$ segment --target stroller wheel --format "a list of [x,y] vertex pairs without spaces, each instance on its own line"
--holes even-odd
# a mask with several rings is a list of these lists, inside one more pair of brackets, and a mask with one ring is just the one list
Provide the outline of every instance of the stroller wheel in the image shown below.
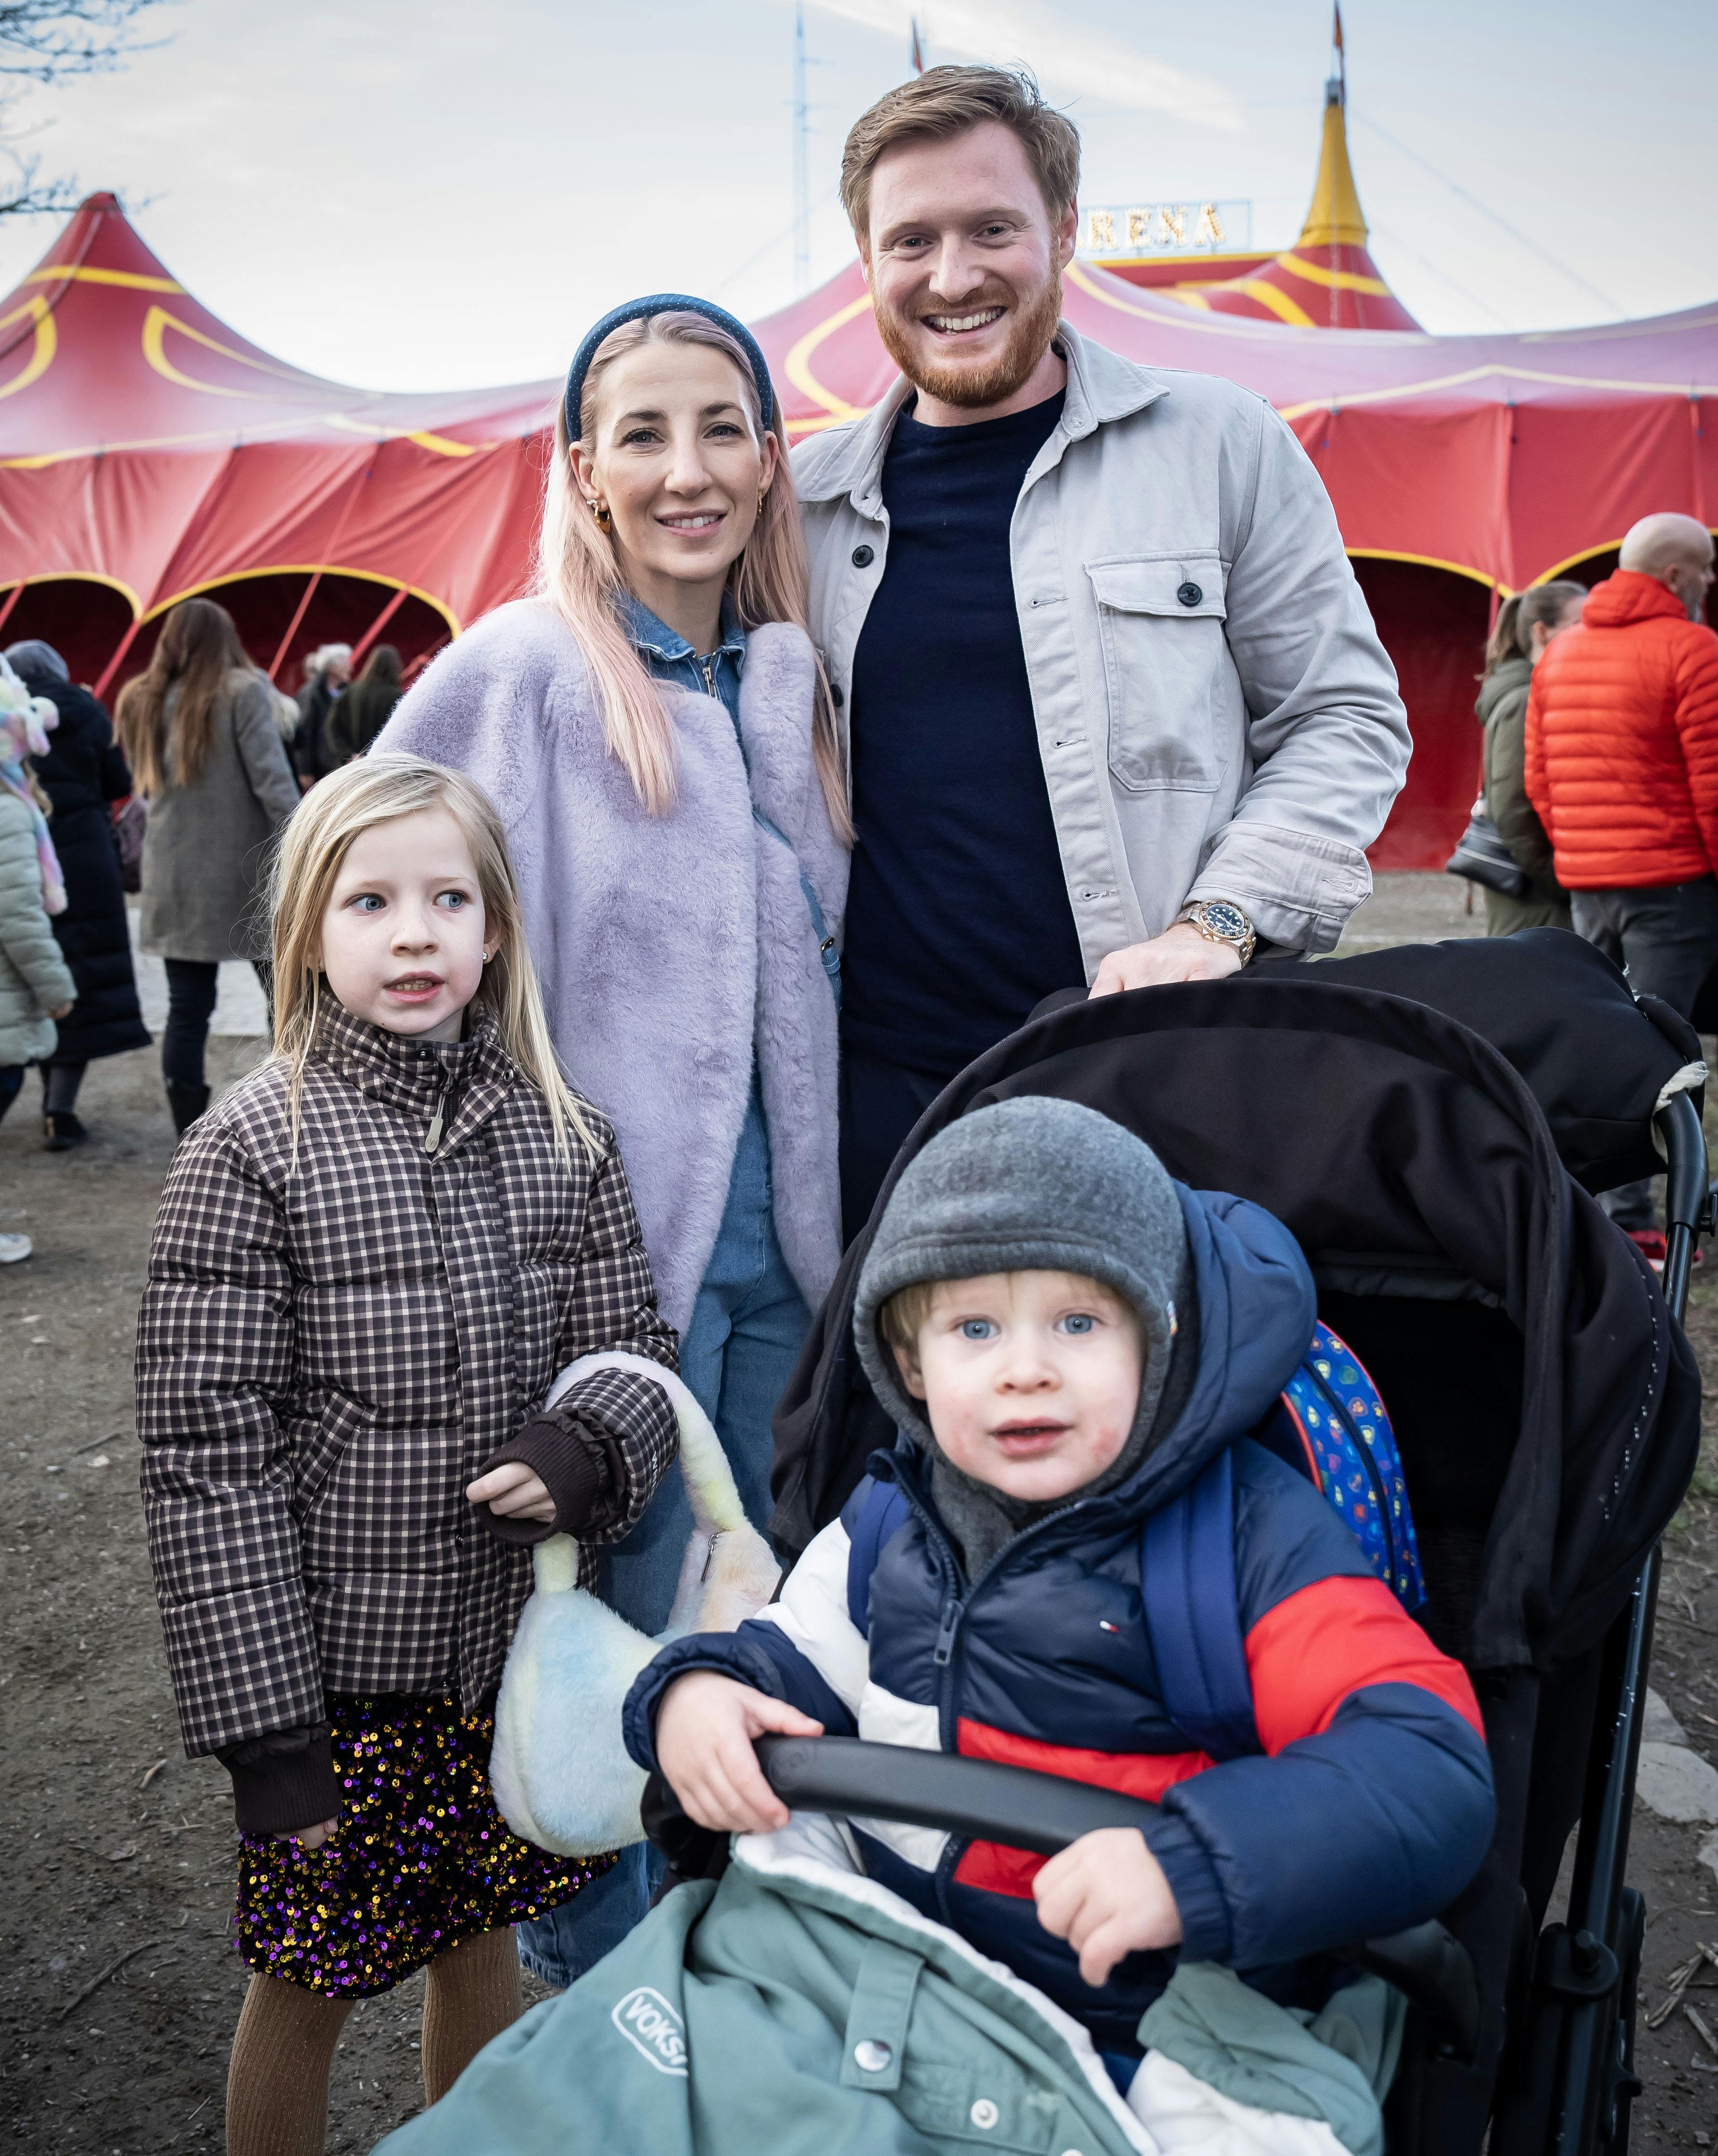
[[1643,2088],[1634,2066],[1638,1983],[1645,1928],[1644,1900],[1638,1890],[1625,1887],[1619,1898],[1618,1943],[1621,1974],[1618,1999],[1618,2016],[1606,2064],[1599,2114],[1601,2148],[1616,2156],[1624,2156],[1628,2147],[1633,2103]]

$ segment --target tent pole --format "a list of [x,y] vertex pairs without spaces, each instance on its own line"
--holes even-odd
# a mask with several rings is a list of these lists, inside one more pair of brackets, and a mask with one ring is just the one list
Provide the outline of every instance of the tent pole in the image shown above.
[[352,648],[352,665],[355,675],[366,654],[409,595],[409,588],[402,584],[386,603],[361,640]]
[[268,673],[270,682],[274,683],[310,603],[319,585],[322,572],[319,567],[310,577],[298,605],[280,641]]
[[0,609],[0,630],[3,629],[25,588],[26,580],[21,578],[12,590]]
[[143,623],[143,617],[136,618],[125,633],[104,671],[95,684],[92,692],[98,701],[102,698],[114,675],[123,660]]

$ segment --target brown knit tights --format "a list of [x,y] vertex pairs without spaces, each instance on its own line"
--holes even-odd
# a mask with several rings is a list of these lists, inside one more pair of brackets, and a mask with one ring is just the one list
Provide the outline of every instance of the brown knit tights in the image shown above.
[[[254,1974],[247,1991],[234,2043],[227,2089],[226,2123],[229,2156],[321,2156],[325,2146],[329,2071],[351,2005],[279,1979]],[[511,1927],[458,1944],[434,1960],[428,1969],[422,2027],[422,2066],[426,2101],[432,2103],[447,2091],[477,2051],[517,2018],[523,2007],[519,1971]]]

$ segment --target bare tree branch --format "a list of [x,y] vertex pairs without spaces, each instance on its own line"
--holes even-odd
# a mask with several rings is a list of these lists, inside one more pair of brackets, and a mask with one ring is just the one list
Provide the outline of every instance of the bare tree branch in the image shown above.
[[4,123],[10,108],[34,85],[50,85],[64,80],[114,71],[136,54],[158,47],[166,38],[144,39],[137,35],[138,18],[167,0],[0,0],[0,154],[11,162],[16,175],[10,187],[0,185],[0,216],[66,212],[75,207],[81,191],[73,177],[39,181],[39,157],[23,155]]
[[72,76],[112,70],[132,54],[161,41],[141,42],[132,33],[136,17],[163,0],[0,0],[0,74],[47,85]]

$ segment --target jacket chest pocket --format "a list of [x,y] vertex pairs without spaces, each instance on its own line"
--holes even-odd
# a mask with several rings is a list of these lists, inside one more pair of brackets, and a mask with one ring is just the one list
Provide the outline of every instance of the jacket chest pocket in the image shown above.
[[1226,611],[1223,569],[1216,555],[1193,555],[1169,559],[1125,560],[1087,564],[1097,603],[1108,705],[1109,768],[1118,784],[1129,791],[1215,790],[1227,760],[1222,739],[1232,698],[1226,692],[1234,673],[1224,634]]

